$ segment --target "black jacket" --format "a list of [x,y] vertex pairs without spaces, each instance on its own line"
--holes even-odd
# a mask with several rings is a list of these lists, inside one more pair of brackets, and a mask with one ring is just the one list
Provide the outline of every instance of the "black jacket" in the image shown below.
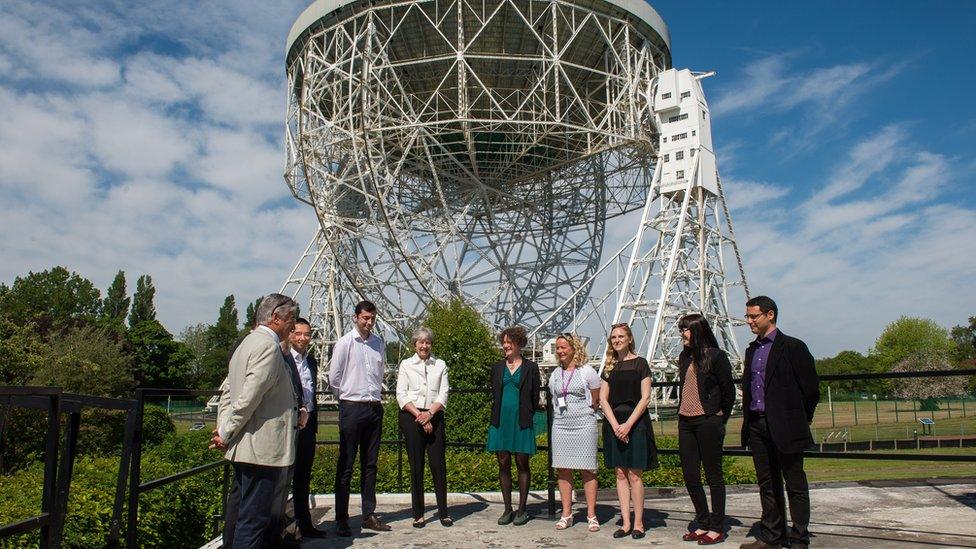
[[[521,366],[522,370],[519,392],[519,425],[522,430],[533,426],[534,413],[538,408],[541,384],[539,367],[536,363],[523,357]],[[507,367],[504,359],[493,364],[491,369],[492,409],[491,424],[495,427],[500,426],[500,418],[504,373]]]
[[[778,450],[784,453],[799,453],[814,445],[809,426],[820,399],[819,382],[813,357],[805,343],[798,339],[788,336],[780,331],[773,341],[765,371],[764,383],[765,395],[765,413],[771,439]],[[746,351],[743,370],[742,387],[743,408],[742,445],[747,447],[749,436],[749,408],[751,400],[751,362],[757,346],[754,341]]]
[[[725,352],[714,348],[710,348],[705,351],[710,361],[710,368],[708,374],[702,374],[700,367],[697,371],[697,379],[699,398],[706,415],[710,416],[722,412],[724,421],[727,422],[731,414],[735,399],[735,390],[733,381],[731,365]],[[684,384],[687,370],[692,361],[692,356],[689,350],[684,349],[679,357],[679,410],[681,393],[680,389]]]
[[[289,366],[290,376],[296,396],[298,407],[304,406],[304,395],[299,372],[295,361],[290,351],[282,353],[287,365]],[[317,382],[317,361],[312,355],[306,355],[306,363],[309,369],[313,384],[313,399],[315,398],[314,393]],[[318,416],[317,411],[318,407],[316,402],[316,411],[310,414],[308,421],[305,428],[313,433],[317,433]]]

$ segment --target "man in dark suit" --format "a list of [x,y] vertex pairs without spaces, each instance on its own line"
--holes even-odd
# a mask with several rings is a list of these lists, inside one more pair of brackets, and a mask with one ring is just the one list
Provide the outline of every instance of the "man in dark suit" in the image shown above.
[[315,393],[318,371],[316,358],[307,354],[311,338],[311,327],[306,319],[298,318],[289,339],[291,345],[290,354],[299,375],[303,402],[302,407],[307,413],[308,419],[303,429],[299,430],[297,451],[293,474],[292,492],[295,517],[299,531],[303,538],[325,538],[326,532],[315,527],[310,516],[309,501],[311,472],[315,454],[317,429],[317,415]]
[[[742,383],[743,405],[742,445],[751,447],[761,497],[762,515],[755,541],[740,546],[744,549],[778,548],[788,541],[792,549],[805,549],[809,544],[810,499],[807,480],[803,467],[803,451],[814,444],[809,427],[820,398],[819,385],[814,359],[807,347],[801,340],[788,336],[777,329],[778,309],[774,301],[767,296],[758,296],[746,302],[746,318],[751,331],[758,336],[746,350]],[[793,525],[788,532],[786,528],[786,507],[783,493],[784,481]]]

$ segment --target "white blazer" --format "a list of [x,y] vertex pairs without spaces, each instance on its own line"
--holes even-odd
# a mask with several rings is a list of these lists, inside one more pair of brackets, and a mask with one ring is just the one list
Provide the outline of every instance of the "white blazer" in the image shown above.
[[449,386],[447,368],[444,361],[435,357],[431,356],[425,361],[420,359],[415,353],[412,357],[402,360],[399,366],[396,389],[397,403],[402,410],[407,403],[411,402],[419,409],[429,409],[436,401],[446,408]]

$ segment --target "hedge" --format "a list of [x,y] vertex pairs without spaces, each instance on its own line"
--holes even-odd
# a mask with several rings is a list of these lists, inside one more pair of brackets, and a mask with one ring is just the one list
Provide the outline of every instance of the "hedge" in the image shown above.
[[[138,526],[139,546],[176,548],[201,546],[212,537],[213,516],[220,513],[221,468],[150,491],[141,496]],[[98,548],[107,546],[119,457],[83,456],[76,463],[71,488],[63,546],[67,548]],[[160,444],[143,452],[142,482],[168,475],[218,459],[220,454],[206,449],[209,434],[204,431],[172,433]],[[497,463],[493,454],[483,451],[448,448],[448,490],[458,492],[498,491]],[[44,465],[38,463],[2,478],[3,488],[0,492],[0,524],[8,524],[39,512]],[[312,493],[332,493],[338,456],[338,445],[331,444],[318,446],[312,477]],[[378,461],[377,492],[399,492],[397,477],[398,454],[395,447],[382,446]],[[647,486],[681,486],[683,482],[677,456],[661,456],[661,467],[643,474]],[[751,468],[742,467],[727,457],[723,466],[727,484],[754,483],[756,475]],[[547,485],[547,454],[539,451],[531,460],[533,490],[545,490]],[[37,533],[5,539],[2,547],[37,547]],[[598,475],[600,486],[606,488],[615,486],[614,471],[602,467]],[[403,453],[403,491],[409,491],[409,463]],[[658,437],[657,442],[660,448],[675,448],[675,437]],[[359,484],[357,467],[351,486],[355,489]],[[425,489],[433,491],[428,471]]]

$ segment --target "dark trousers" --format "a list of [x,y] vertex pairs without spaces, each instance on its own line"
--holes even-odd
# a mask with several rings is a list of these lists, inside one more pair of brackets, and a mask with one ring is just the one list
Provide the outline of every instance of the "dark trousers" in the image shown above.
[[[718,532],[724,532],[726,491],[722,471],[722,450],[725,433],[725,424],[721,415],[691,417],[679,416],[678,426],[679,440],[679,452],[684,480],[690,497],[695,508],[698,528]],[[701,479],[702,467],[710,490],[712,507],[710,513]]]
[[297,450],[293,473],[292,492],[295,519],[300,529],[307,529],[313,526],[310,514],[309,501],[311,472],[315,455],[315,444],[316,434],[309,426],[299,431],[297,439]]
[[235,480],[239,486],[240,501],[236,523],[233,535],[233,549],[258,549],[267,544],[274,544],[280,537],[280,528],[274,528],[275,496],[276,488],[288,468],[265,466],[234,462]]
[[[750,419],[749,430],[749,442],[757,475],[762,507],[761,528],[756,538],[771,544],[778,544],[788,541],[809,544],[810,535],[808,529],[810,514],[809,490],[806,475],[803,469],[803,453],[783,453],[777,450],[769,434],[766,417],[753,415]],[[788,533],[786,529],[786,508],[783,491],[785,482],[792,525]]]
[[235,472],[232,468],[230,486],[224,504],[224,524],[222,534],[222,547],[229,549],[234,546],[234,537],[241,499],[240,485],[237,480]]
[[360,468],[362,509],[364,519],[375,512],[376,502],[375,490],[377,470],[377,461],[381,437],[383,409],[379,403],[352,403],[341,401],[339,405],[339,423],[340,445],[335,483],[336,511],[336,520],[340,523],[348,522],[349,515],[348,511],[351,480],[358,450],[360,460]]
[[412,414],[401,410],[399,417],[399,428],[405,439],[410,470],[413,517],[416,519],[424,516],[424,475],[425,453],[429,461],[439,516],[443,518],[447,516],[447,496],[444,415],[440,410],[431,419],[432,430],[430,434],[425,433]]

